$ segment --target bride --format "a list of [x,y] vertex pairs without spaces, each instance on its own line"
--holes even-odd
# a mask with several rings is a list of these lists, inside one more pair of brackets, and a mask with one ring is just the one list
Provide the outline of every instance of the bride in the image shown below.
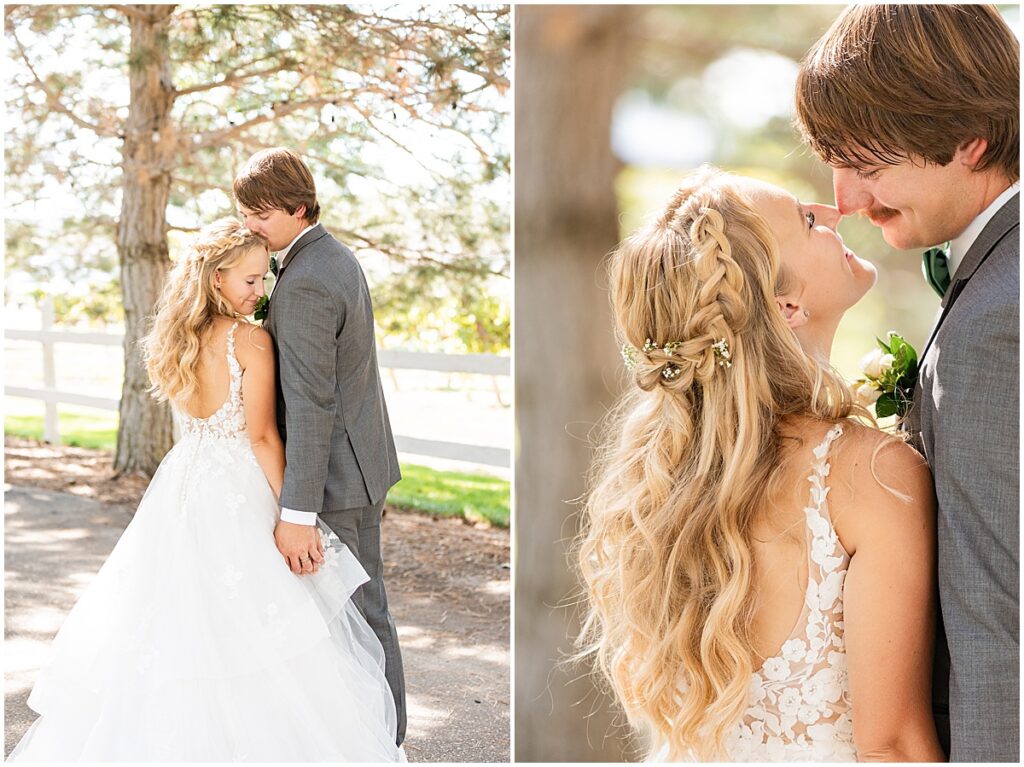
[[154,392],[173,403],[184,436],[164,458],[131,522],[97,576],[64,622],[27,703],[40,714],[10,757],[30,761],[405,761],[397,745],[395,706],[383,672],[384,650],[349,598],[368,576],[335,534],[320,526],[321,552],[313,575],[294,576],[276,547],[273,536],[285,458],[274,420],[274,356],[270,335],[240,318],[251,315],[262,291],[269,258],[266,242],[234,220],[223,219],[204,229],[188,256],[175,267],[160,302],[154,326],[144,345]]
[[623,242],[611,260],[612,301],[632,383],[612,417],[587,500],[578,558],[590,605],[579,643],[608,679],[631,724],[650,739],[650,759],[749,761],[944,761],[931,716],[930,687],[935,599],[935,507],[929,470],[915,450],[874,428],[870,414],[852,401],[850,389],[828,363],[839,319],[875,284],[876,269],[847,250],[836,230],[840,214],[830,206],[801,203],[779,188],[704,168],[682,186],[656,221]]

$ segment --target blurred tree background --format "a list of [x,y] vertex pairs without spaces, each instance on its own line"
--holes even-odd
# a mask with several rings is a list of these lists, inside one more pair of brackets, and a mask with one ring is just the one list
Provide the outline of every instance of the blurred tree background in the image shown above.
[[150,473],[172,443],[169,410],[151,400],[137,345],[173,256],[185,251],[190,233],[217,217],[235,214],[229,188],[235,171],[253,152],[284,144],[305,155],[317,180],[325,226],[359,254],[374,290],[383,344],[428,350],[499,352],[508,349],[510,309],[508,79],[510,8],[503,5],[6,5],[5,10],[7,109],[6,152],[6,302],[53,295],[58,321],[125,322],[125,370],[115,468]]
[[[779,185],[806,201],[833,203],[830,172],[801,143],[793,125],[793,95],[798,62],[838,15],[842,5],[722,5],[606,7],[519,6],[516,10],[516,439],[516,760],[613,761],[638,757],[638,744],[628,739],[623,720],[583,667],[566,664],[578,626],[573,605],[579,590],[566,551],[576,531],[576,509],[591,456],[590,436],[624,381],[608,306],[603,260],[620,238],[661,209],[684,175],[706,162]],[[920,253],[893,251],[868,221],[848,217],[839,227],[847,246],[879,267],[879,283],[843,320],[833,350],[833,363],[847,378],[857,377],[859,359],[891,328],[922,348],[940,302],[922,278]],[[1016,29],[1020,6],[999,6]],[[573,61],[605,74],[597,79],[582,75]]]

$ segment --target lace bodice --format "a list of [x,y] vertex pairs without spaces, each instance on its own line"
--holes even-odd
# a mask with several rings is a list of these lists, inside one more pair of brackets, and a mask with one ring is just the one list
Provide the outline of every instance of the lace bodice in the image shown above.
[[183,436],[208,436],[224,439],[237,439],[245,436],[246,425],[242,400],[242,370],[235,353],[234,335],[239,323],[235,322],[229,330],[226,337],[227,353],[226,357],[230,376],[229,393],[224,403],[208,418],[198,418],[177,410]]
[[813,452],[814,461],[809,478],[810,496],[805,512],[808,553],[808,578],[803,610],[790,636],[775,656],[767,658],[751,678],[748,707],[742,719],[727,739],[730,759],[737,761],[856,761],[844,637],[843,586],[850,559],[835,533],[827,505],[830,445],[844,430],[836,424]]

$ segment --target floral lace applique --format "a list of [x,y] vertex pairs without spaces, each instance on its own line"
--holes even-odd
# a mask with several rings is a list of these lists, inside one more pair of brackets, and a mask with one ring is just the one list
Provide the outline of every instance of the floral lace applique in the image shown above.
[[267,624],[275,637],[280,639],[285,633],[286,626],[280,615],[280,609],[276,603],[271,602],[266,605],[265,612]]
[[340,541],[337,535],[332,532],[326,532],[322,529],[319,530],[321,543],[324,553],[324,567],[333,567],[337,566],[340,556],[340,552],[333,544]]
[[230,380],[228,397],[218,410],[207,418],[198,418],[181,412],[182,433],[186,435],[209,436],[225,439],[235,439],[245,436],[246,426],[241,393],[242,371],[235,354],[234,335],[239,323],[236,322],[227,333],[227,358]]
[[[202,451],[206,438],[230,441],[241,444],[248,444],[244,411],[242,401],[242,371],[235,354],[234,334],[240,324],[235,322],[226,334],[227,360],[230,378],[228,397],[216,412],[207,418],[197,418],[177,409],[185,445],[175,456],[175,461],[185,461],[185,476],[182,482],[182,495],[179,507],[179,516],[183,519],[189,506],[188,497],[198,485],[209,482],[225,475],[227,467],[235,463],[236,458],[230,450],[219,449]],[[246,451],[250,460],[256,462],[251,450]],[[238,509],[229,509],[230,514]]]
[[242,572],[231,565],[225,565],[221,573],[219,580],[227,588],[227,595],[229,599],[235,599],[238,595],[238,585],[244,577]]
[[159,656],[159,651],[155,649],[150,649],[138,655],[137,666],[137,670],[139,674],[147,674]]
[[237,517],[240,507],[246,503],[246,497],[239,493],[228,493],[225,500],[228,515],[232,517]]
[[747,711],[730,735],[727,743],[731,760],[794,761],[812,759],[826,761],[855,760],[844,636],[843,609],[843,586],[849,560],[832,525],[827,508],[829,466],[827,453],[831,444],[842,432],[842,427],[836,424],[813,453],[815,461],[810,477],[810,504],[804,509],[808,542],[809,573],[803,611],[797,628],[775,657],[767,658],[751,679]]

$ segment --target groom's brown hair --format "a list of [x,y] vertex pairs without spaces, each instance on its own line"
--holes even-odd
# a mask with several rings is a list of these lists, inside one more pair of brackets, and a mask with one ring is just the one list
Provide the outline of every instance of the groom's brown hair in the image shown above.
[[1019,41],[993,5],[915,5],[875,4],[848,6],[802,61],[796,87],[797,123],[803,137],[821,159],[831,165],[858,167],[898,163],[915,156],[940,166],[950,163],[960,143],[983,137],[989,145],[975,170],[998,169],[1012,181],[1019,180],[1019,94],[1020,80]]
[[299,155],[290,149],[278,147],[264,150],[252,156],[235,178],[233,184],[233,191],[236,201],[250,210],[258,212],[276,209],[283,210],[293,215],[301,206],[305,206],[305,218],[311,225],[318,222],[320,211],[313,176]]

